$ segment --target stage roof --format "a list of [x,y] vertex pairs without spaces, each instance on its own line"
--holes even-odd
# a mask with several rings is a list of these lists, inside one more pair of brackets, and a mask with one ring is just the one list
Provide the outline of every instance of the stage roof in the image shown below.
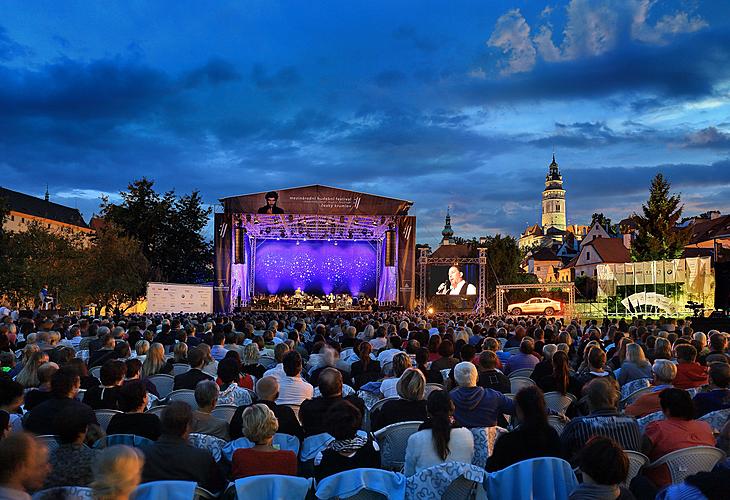
[[[274,213],[301,214],[334,215],[406,215],[414,202],[321,185],[306,186],[272,190],[278,193],[277,208],[281,210]],[[221,198],[225,211],[231,213],[256,213],[265,208],[266,204],[265,196],[267,191],[255,193]]]

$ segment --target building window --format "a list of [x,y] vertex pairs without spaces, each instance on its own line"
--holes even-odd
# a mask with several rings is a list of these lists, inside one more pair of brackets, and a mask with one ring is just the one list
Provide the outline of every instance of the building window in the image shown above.
[[22,216],[21,219],[21,223],[25,223],[25,220]]
[[556,205],[556,211],[560,211],[560,205],[558,202]]
[[11,221],[15,221],[14,215],[11,215],[10,217]]
[[49,229],[51,228],[51,224],[49,222],[47,225],[48,230]]
[[586,254],[586,259],[589,260],[590,260],[591,256],[590,258],[590,251],[587,251]]

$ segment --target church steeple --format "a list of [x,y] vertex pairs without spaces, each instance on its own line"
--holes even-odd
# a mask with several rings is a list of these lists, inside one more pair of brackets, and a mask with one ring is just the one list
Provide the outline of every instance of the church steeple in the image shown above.
[[442,231],[442,238],[441,245],[448,245],[454,243],[453,238],[454,232],[451,226],[450,207],[447,207],[447,213],[445,219],[445,225]]
[[551,182],[558,182],[562,183],[562,177],[559,171],[559,167],[556,161],[554,152],[552,156],[552,161],[549,167],[549,171],[546,177],[546,183]]
[[47,203],[49,200],[49,196],[48,185],[47,185],[45,193],[45,197],[44,198]]
[[546,177],[545,186],[542,198],[542,223],[543,231],[547,231],[551,227],[562,231],[566,231],[565,191],[563,188],[563,180],[553,151],[552,160],[549,166],[549,171]]

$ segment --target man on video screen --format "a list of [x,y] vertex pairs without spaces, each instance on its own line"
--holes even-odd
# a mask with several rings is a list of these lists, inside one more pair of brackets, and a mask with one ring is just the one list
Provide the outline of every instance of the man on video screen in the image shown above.
[[448,280],[441,284],[436,293],[438,295],[476,295],[477,291],[474,285],[469,283],[463,278],[463,274],[457,266],[453,266],[449,268],[448,275]]
[[285,213],[283,209],[277,206],[278,198],[278,193],[274,191],[266,193],[265,197],[266,201],[266,205],[259,208],[257,214],[283,214]]

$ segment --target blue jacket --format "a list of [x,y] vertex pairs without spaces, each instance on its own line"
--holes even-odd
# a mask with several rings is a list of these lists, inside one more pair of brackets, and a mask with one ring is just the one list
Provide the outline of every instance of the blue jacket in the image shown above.
[[452,389],[450,394],[455,406],[455,419],[458,424],[468,428],[477,427],[489,427],[497,425],[497,417],[502,414],[512,414],[514,410],[514,402],[503,394],[492,389],[486,389],[481,387],[463,388]]

